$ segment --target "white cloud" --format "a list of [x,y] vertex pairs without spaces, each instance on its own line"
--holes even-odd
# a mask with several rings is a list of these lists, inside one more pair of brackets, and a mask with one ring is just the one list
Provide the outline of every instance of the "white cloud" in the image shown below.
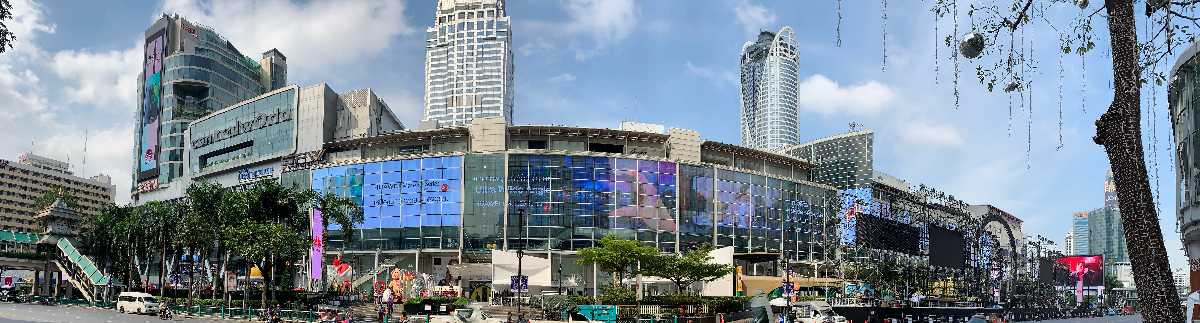
[[29,69],[15,70],[11,65],[0,63],[0,133],[9,133],[9,138],[19,138],[24,131],[17,131],[17,127],[25,130],[38,124],[33,121],[41,122],[53,119],[53,115],[47,100],[40,91],[41,82],[39,77]]
[[632,0],[572,0],[564,3],[570,21],[565,25],[565,30],[568,34],[583,35],[589,36],[593,44],[590,48],[576,48],[575,59],[582,61],[598,54],[607,47],[628,37],[636,27],[638,16],[638,11]]
[[31,0],[16,0],[12,2],[12,20],[5,23],[6,25],[16,38],[12,49],[12,53],[20,55],[37,57],[41,55],[41,50],[36,44],[37,37],[41,33],[54,33],[57,25],[44,21],[44,13],[41,5]]
[[906,143],[914,146],[932,148],[949,148],[961,146],[965,141],[962,134],[958,128],[950,125],[936,124],[920,121],[907,123],[900,131],[901,140]]
[[403,3],[398,1],[365,1],[337,2],[317,1],[301,3],[283,0],[212,2],[200,0],[169,0],[164,4],[163,12],[176,13],[192,21],[216,28],[216,32],[227,38],[245,54],[258,59],[257,54],[276,47],[287,56],[291,71],[312,71],[324,66],[351,63],[380,53],[390,45],[394,37],[415,32],[405,21]]
[[778,18],[775,14],[768,9],[760,5],[752,3],[748,0],[739,0],[734,8],[737,21],[743,28],[747,35],[753,35],[763,29],[768,29],[775,24]]
[[566,83],[574,81],[577,78],[573,74],[569,73],[563,73],[547,79],[547,82],[552,83]]
[[[116,202],[121,203],[129,202],[129,198],[132,159],[133,143],[133,123],[118,123],[109,128],[85,130],[76,128],[66,129],[38,142],[36,153],[65,161],[70,160],[75,175],[87,177],[103,174],[110,176],[116,186]],[[87,140],[86,165],[84,165],[83,139],[86,133]]]
[[546,39],[542,37],[538,37],[530,42],[524,44],[517,48],[516,52],[522,56],[529,56],[541,52],[546,52],[551,51],[556,49],[556,46]]
[[709,80],[719,87],[734,86],[738,86],[738,76],[733,71],[725,70],[720,71],[710,67],[702,67],[694,65],[691,61],[685,61],[684,67],[687,74]]
[[820,74],[815,74],[801,82],[798,87],[798,99],[801,110],[830,115],[842,113],[860,116],[874,116],[883,111],[895,96],[894,91],[886,85],[875,81],[869,81],[846,87],[842,87],[836,82]]
[[122,113],[131,111],[136,104],[137,82],[137,73],[141,59],[140,45],[123,51],[96,52],[67,50],[54,53],[50,68],[63,80],[75,84],[62,89],[64,97],[70,102],[88,105],[99,105],[111,110]]
[[423,98],[420,93],[414,93],[408,89],[399,89],[395,90],[381,91],[382,94],[378,94],[386,103],[399,120],[403,123],[406,128],[416,128],[423,115]]

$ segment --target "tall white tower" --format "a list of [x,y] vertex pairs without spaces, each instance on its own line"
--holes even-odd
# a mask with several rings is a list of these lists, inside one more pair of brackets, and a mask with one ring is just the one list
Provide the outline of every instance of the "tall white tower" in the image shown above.
[[777,33],[761,31],[756,41],[748,41],[743,46],[740,62],[740,76],[742,105],[741,112],[741,142],[743,146],[766,150],[779,150],[799,143],[799,133],[797,91],[798,77],[798,56],[796,50],[794,33],[790,27],[785,26]]
[[438,0],[433,26],[427,28],[424,107],[423,121],[435,121],[441,126],[456,126],[469,124],[473,118],[481,117],[502,116],[511,124],[513,99],[513,54],[511,50],[510,20],[506,13],[506,4],[504,0]]

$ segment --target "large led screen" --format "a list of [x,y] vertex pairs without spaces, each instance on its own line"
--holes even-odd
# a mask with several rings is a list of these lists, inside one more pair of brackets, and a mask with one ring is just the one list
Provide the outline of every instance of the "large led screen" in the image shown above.
[[857,244],[868,248],[888,250],[913,255],[918,253],[919,232],[918,228],[894,221],[873,216],[858,216],[856,228]]
[[930,266],[957,268],[961,268],[964,264],[965,254],[964,255],[965,240],[962,233],[952,230],[933,225],[928,225]]
[[1098,287],[1103,285],[1103,255],[1080,255],[1078,256],[1066,256],[1058,258],[1058,263],[1066,267],[1069,282],[1073,285],[1085,288],[1092,287]]
[[841,201],[841,206],[839,210],[840,221],[838,223],[841,241],[843,245],[852,245],[856,240],[857,217],[868,212],[872,201],[872,192],[870,188],[859,188],[857,189],[848,189],[839,191],[839,197]]
[[165,54],[166,38],[166,30],[161,30],[146,40],[145,47],[144,78],[141,107],[142,113],[140,125],[140,137],[138,145],[138,175],[139,180],[145,180],[158,176],[158,161],[161,107],[163,64],[163,58]]
[[[356,226],[357,229],[440,227],[457,227],[461,225],[461,194],[462,158],[458,156],[450,156],[378,162],[318,169],[313,172],[313,189],[319,192],[328,192],[352,198],[363,207],[364,221]],[[341,230],[337,223],[329,223],[329,230]]]

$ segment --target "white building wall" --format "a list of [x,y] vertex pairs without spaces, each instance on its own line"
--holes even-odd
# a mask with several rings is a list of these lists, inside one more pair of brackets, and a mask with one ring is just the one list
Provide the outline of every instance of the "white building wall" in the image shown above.
[[511,48],[510,20],[506,12],[505,0],[438,0],[433,26],[427,28],[424,111],[423,120],[436,120],[440,126],[464,126],[477,117],[501,116],[511,125],[512,120],[513,72],[513,56]]

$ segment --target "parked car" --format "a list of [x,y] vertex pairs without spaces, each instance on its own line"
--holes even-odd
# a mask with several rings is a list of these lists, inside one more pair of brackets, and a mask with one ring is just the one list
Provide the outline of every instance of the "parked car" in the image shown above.
[[160,307],[158,300],[153,296],[147,293],[139,292],[123,292],[118,295],[118,299],[116,305],[118,311],[124,313],[148,314],[157,313]]
[[830,305],[824,301],[804,301],[793,305],[794,312],[798,323],[841,323],[848,322],[846,318],[835,313]]

